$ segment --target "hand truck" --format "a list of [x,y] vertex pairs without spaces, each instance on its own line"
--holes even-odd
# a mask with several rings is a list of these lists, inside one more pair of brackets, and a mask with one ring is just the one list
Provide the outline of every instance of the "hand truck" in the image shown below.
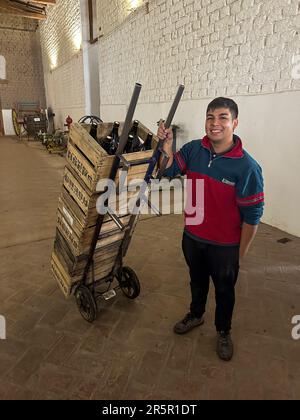
[[[95,279],[94,255],[101,230],[104,220],[106,214],[99,214],[88,255],[82,278],[75,290],[75,298],[79,311],[84,319],[89,322],[93,322],[96,318],[97,314],[97,302],[99,298],[109,299],[116,296],[116,290],[121,289],[125,296],[130,299],[134,299],[138,297],[140,293],[140,282],[134,270],[129,267],[123,265],[123,259],[126,254],[136,225],[138,220],[140,207],[143,201],[152,206],[146,195],[146,190],[161,156],[163,157],[156,178],[160,180],[163,174],[169,159],[168,155],[163,150],[163,146],[164,140],[160,139],[155,149],[151,158],[141,159],[128,162],[122,154],[125,148],[142,85],[136,83],[120,138],[119,145],[112,166],[109,177],[114,182],[119,168],[128,171],[131,166],[143,164],[148,164],[148,168],[138,195],[136,201],[135,208],[130,217],[128,224],[124,226],[118,216],[108,209],[109,196],[105,199],[104,205],[110,217],[115,223],[121,231],[125,231],[124,237],[120,245],[116,260],[110,274],[100,279]],[[184,86],[180,85],[165,124],[166,128],[170,127],[177,108],[184,90]],[[97,291],[97,286],[105,283],[109,284],[107,290],[104,292]],[[112,288],[112,284],[115,278],[118,283],[117,287]],[[92,282],[88,282],[88,277],[91,272]],[[159,211],[155,212],[160,215]]]

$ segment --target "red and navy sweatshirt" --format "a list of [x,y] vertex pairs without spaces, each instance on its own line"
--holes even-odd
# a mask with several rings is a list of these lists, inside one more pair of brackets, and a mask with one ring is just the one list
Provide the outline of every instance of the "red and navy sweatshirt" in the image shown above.
[[238,136],[234,135],[234,147],[225,154],[219,155],[215,154],[212,148],[210,140],[207,136],[200,140],[194,140],[184,145],[174,156],[173,164],[165,171],[164,176],[173,177],[179,174],[186,174],[192,185],[193,194],[199,179],[204,181],[204,201],[203,205],[204,215],[203,222],[195,226],[185,223],[185,232],[195,239],[212,244],[230,246],[240,244],[242,222],[252,225],[258,225],[263,212],[264,199],[262,170],[258,163],[243,149],[242,142]]

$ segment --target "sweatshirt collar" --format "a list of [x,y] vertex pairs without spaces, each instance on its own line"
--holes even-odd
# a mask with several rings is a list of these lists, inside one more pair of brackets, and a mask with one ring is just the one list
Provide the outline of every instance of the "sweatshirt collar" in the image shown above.
[[[233,158],[242,158],[244,155],[242,142],[240,138],[236,135],[234,135],[234,140],[235,144],[233,148],[222,156],[222,157]],[[211,146],[211,142],[207,135],[202,140],[202,146],[210,151],[212,150]]]

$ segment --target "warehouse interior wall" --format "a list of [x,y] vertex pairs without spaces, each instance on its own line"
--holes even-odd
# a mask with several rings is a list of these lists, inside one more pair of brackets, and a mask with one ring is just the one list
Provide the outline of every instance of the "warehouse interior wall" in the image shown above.
[[180,128],[177,137],[177,149],[189,140],[203,136],[206,105],[216,96],[229,96],[236,100],[240,108],[240,124],[236,132],[242,137],[246,149],[253,155],[263,168],[265,178],[266,206],[263,221],[300,237],[300,224],[296,213],[300,202],[300,192],[294,186],[294,181],[299,179],[297,167],[300,157],[300,146],[289,118],[298,116],[300,88],[300,14],[298,1],[266,0],[214,0],[210,1],[186,0],[103,0],[97,3],[97,44],[88,45],[88,35],[86,2],[80,0],[57,1],[57,5],[49,10],[47,22],[40,25],[47,102],[56,112],[56,119],[62,126],[68,113],[76,121],[81,115],[92,114],[100,115],[104,121],[123,120],[135,82],[140,82],[143,87],[135,116],[152,130],[157,131],[156,122],[167,114],[178,85],[184,83],[185,93],[174,121]]
[[105,121],[123,120],[135,81],[143,85],[136,116],[152,130],[156,130],[156,121],[162,117],[166,117],[170,104],[179,84],[185,84],[185,93],[174,121],[179,127],[177,147],[182,146],[186,141],[203,136],[206,106],[215,96],[229,96],[236,100],[240,107],[240,125],[236,133],[242,137],[245,147],[263,167],[266,193],[266,206],[263,221],[300,237],[300,224],[297,213],[300,203],[300,190],[294,187],[299,178],[300,144],[295,133],[295,122],[299,117],[300,83],[300,13],[298,1],[267,0],[263,1],[223,0],[204,1],[190,0],[155,0],[135,2],[131,0],[125,0],[119,3],[103,0],[98,6],[98,25],[102,36],[99,41],[99,58],[101,116]]
[[39,103],[42,109],[46,104],[40,41],[37,30],[37,24],[32,20],[16,16],[4,14],[0,14],[0,92],[3,115],[5,134],[14,136],[14,132],[11,120],[11,112],[12,108],[16,108],[18,102],[34,102]]
[[4,56],[0,55],[0,80],[6,80],[6,60]]
[[[82,47],[83,49],[84,82],[85,88],[85,115],[91,115],[100,116],[100,92],[99,71],[98,48],[97,42],[93,43],[90,43],[90,27],[88,5],[88,1],[84,0],[80,0],[83,41]],[[96,9],[94,6],[93,12],[96,19]]]
[[75,122],[85,114],[85,98],[84,69],[82,45],[82,36],[81,17],[80,0],[57,0],[56,5],[47,9],[47,20],[40,24],[40,34],[42,49],[44,76],[47,101],[47,106],[52,108],[55,114],[55,127],[63,130],[66,118],[69,114]]

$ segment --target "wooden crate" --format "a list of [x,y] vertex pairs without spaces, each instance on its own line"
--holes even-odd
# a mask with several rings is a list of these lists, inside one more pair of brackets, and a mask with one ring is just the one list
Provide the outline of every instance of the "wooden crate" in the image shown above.
[[96,207],[94,208],[90,208],[86,214],[83,212],[77,203],[74,199],[69,193],[67,189],[63,186],[62,191],[61,197],[62,197],[68,208],[72,210],[73,215],[76,215],[76,220],[78,220],[81,225],[86,228],[91,227],[96,225],[97,219],[99,215],[97,212]]
[[[61,234],[57,231],[54,247],[51,260],[51,266],[54,276],[66,298],[72,293],[72,288],[78,284],[82,279],[83,273],[87,259],[86,254],[75,258]],[[101,279],[111,274],[116,262],[121,243],[121,240],[116,241],[111,237],[107,244],[95,251],[94,258],[94,275],[96,280]],[[91,267],[87,280],[87,284],[92,283],[92,269]]]
[[[65,166],[63,186],[67,192],[77,204],[83,212],[82,218],[86,220],[86,224],[90,225],[90,217],[94,218],[96,209],[96,203],[100,195],[100,192],[94,192],[93,194],[87,190],[85,186],[82,182],[74,172],[72,168]],[[148,167],[148,165],[139,165],[130,169],[126,178],[127,186],[131,181],[134,183],[143,180]],[[128,197],[134,196],[137,192],[128,192]],[[119,186],[119,178],[116,178],[116,188],[120,187]],[[107,176],[101,176],[101,178],[107,178]],[[103,183],[103,187],[107,184]],[[118,170],[118,175],[120,172]]]
[[[73,252],[74,256],[78,256],[87,253],[89,250],[94,233],[95,226],[90,227],[86,227],[81,224],[81,220],[76,217],[76,216],[66,203],[63,197],[59,198],[57,217],[57,227],[61,234],[65,239]],[[120,230],[113,220],[107,215],[105,217],[97,247],[101,247],[101,239],[114,234],[121,233]],[[130,215],[125,215],[119,218],[123,225],[128,225]]]
[[[90,192],[95,193],[98,181],[103,178],[108,178],[114,158],[114,156],[109,156],[106,152],[87,132],[80,124],[73,124],[70,130],[67,154],[67,161],[70,168],[77,174],[79,178],[86,186]],[[139,179],[143,178],[149,165],[140,165],[130,168],[128,175],[129,179]],[[151,158],[153,151],[149,151],[132,153],[123,155],[128,162],[138,159]],[[98,134],[99,138],[105,138],[112,130],[113,123],[104,123],[98,125]],[[145,140],[149,132],[140,122],[138,133],[142,140]],[[153,148],[159,139],[155,136],[153,136]]]
[[[68,298],[71,294],[74,288],[80,282],[82,275],[77,274],[73,276],[70,275],[67,268],[62,262],[62,255],[55,250],[52,252],[51,263],[51,267],[53,275],[57,282],[65,297]],[[102,264],[98,262],[97,272],[96,274],[102,278],[110,274],[110,273],[114,264],[110,261],[104,261]],[[92,278],[90,274],[87,284],[89,284],[92,282]]]
[[[85,254],[75,257],[67,242],[57,229],[54,247],[54,249],[66,271],[71,277],[74,277],[74,281],[79,281],[82,277],[83,271],[85,267],[88,255]],[[112,268],[117,256],[122,239],[122,232],[121,235],[115,234],[102,239],[101,243],[95,251],[94,257],[95,267],[95,273],[98,279],[102,272],[102,268],[103,263],[110,263],[110,267]]]
[[[67,190],[63,187],[61,197],[62,197],[68,208],[83,228],[87,228],[95,226],[99,215],[96,208],[89,209],[88,213],[84,214],[73,198],[69,195]],[[111,199],[112,206],[114,206],[118,211],[119,207],[124,208],[126,203],[122,195]],[[128,192],[127,201],[132,198],[137,196],[138,192]],[[126,215],[123,210],[121,210],[116,212],[119,213],[121,217]]]
[[[67,154],[67,164],[64,172],[62,193],[59,199],[57,217],[57,232],[51,262],[53,274],[65,296],[69,295],[76,284],[81,281],[95,229],[96,222],[99,216],[95,207],[102,191],[96,191],[99,180],[108,179],[115,156],[109,156],[80,124],[75,123],[71,126]],[[116,262],[126,230],[121,231],[110,217],[106,215],[97,243],[94,256],[94,271],[96,280],[103,278],[111,273]],[[138,190],[129,193],[125,199],[123,195],[117,196],[111,202],[117,206],[117,214],[120,218],[123,225],[127,228],[131,216],[125,213],[120,214],[131,198],[138,195]],[[144,179],[149,164],[141,164],[129,168],[127,176],[127,183]],[[143,152],[139,152],[123,155],[128,162],[152,157],[153,150]],[[113,123],[103,123],[98,126],[98,136],[104,138],[112,131]],[[145,141],[149,131],[140,123],[138,135]],[[116,184],[118,187],[118,179],[121,169],[119,169],[116,179]],[[154,136],[153,147],[158,139]]]
[[96,209],[96,202],[100,194],[92,194],[87,190],[79,177],[74,173],[72,169],[66,166],[64,172],[63,181],[63,185],[69,194],[81,209],[85,215],[89,214],[93,209]]
[[54,279],[56,280],[61,290],[66,298],[71,294],[72,290],[72,279],[65,270],[59,260],[54,250],[52,253],[51,260],[51,268]]

